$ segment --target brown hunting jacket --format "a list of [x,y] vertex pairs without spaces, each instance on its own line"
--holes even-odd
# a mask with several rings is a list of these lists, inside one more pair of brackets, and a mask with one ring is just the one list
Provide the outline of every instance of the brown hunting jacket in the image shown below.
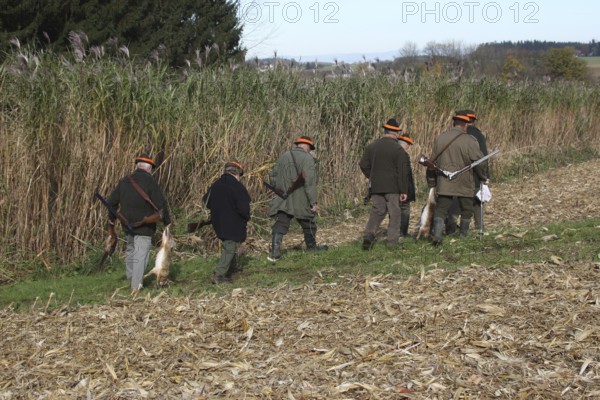
[[[483,156],[476,138],[468,134],[462,132],[459,128],[454,127],[449,130],[439,135],[436,139],[433,148],[432,157],[438,155],[440,151],[443,151],[434,162],[443,170],[450,172],[454,172],[471,163],[479,159]],[[467,197],[474,197],[475,193],[474,174],[477,174],[481,180],[485,181],[487,179],[484,174],[486,163],[484,162],[473,169],[464,173],[452,181],[445,177],[438,175],[436,189],[437,195]],[[455,137],[456,139],[445,150],[443,150]]]

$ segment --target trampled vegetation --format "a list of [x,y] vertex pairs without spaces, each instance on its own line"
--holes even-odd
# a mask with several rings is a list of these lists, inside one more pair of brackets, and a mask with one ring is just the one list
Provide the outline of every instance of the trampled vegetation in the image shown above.
[[[316,138],[321,176],[321,205],[333,213],[354,206],[354,198],[362,199],[365,185],[356,163],[365,145],[380,133],[382,121],[395,116],[416,141],[410,152],[414,161],[420,153],[428,154],[434,136],[448,127],[454,109],[470,107],[481,116],[479,126],[487,134],[490,148],[500,148],[501,154],[494,163],[494,177],[518,174],[562,157],[568,148],[594,156],[600,148],[600,88],[579,83],[523,83],[508,85],[492,80],[449,80],[442,76],[425,75],[414,81],[376,73],[348,78],[309,78],[293,69],[278,68],[263,73],[243,66],[199,69],[192,67],[174,72],[159,62],[139,65],[122,55],[111,60],[89,56],[82,59],[57,57],[51,53],[32,53],[22,50],[10,55],[0,67],[0,134],[2,141],[0,178],[0,237],[3,271],[12,275],[39,268],[48,270],[83,258],[104,237],[105,212],[93,196],[94,188],[106,194],[121,175],[131,170],[134,155],[142,150],[154,154],[161,165],[155,174],[169,197],[179,227],[200,213],[199,199],[213,178],[219,175],[224,162],[234,157],[246,165],[246,181],[253,199],[254,231],[269,224],[262,218],[269,195],[261,188],[261,178],[266,176],[272,162],[301,133]],[[421,170],[416,168],[417,181],[421,181]]]

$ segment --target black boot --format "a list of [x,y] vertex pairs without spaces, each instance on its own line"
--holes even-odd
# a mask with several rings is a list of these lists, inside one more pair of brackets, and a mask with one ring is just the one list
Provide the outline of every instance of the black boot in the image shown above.
[[309,251],[321,251],[328,250],[328,246],[324,245],[317,245],[315,235],[312,233],[308,233],[304,232],[304,237],[308,252]]
[[284,235],[280,233],[273,233],[272,236],[272,243],[271,254],[267,258],[270,262],[275,262],[281,258],[281,246],[283,238]]
[[468,234],[470,224],[470,220],[462,220],[462,218],[461,217],[460,228],[460,235],[461,237],[465,237],[469,235]]
[[409,219],[404,217],[402,219],[401,217],[400,230],[400,236],[403,237],[408,237]]
[[442,232],[444,228],[444,219],[439,217],[435,217],[433,223],[433,240],[432,244],[435,246],[441,245],[442,243]]
[[446,235],[451,235],[455,233],[457,228],[457,221],[455,217],[451,216],[448,216],[446,220],[445,227],[445,231]]
[[375,237],[370,235],[364,237],[362,247],[363,250],[367,250],[367,251],[372,249],[374,245],[375,239]]

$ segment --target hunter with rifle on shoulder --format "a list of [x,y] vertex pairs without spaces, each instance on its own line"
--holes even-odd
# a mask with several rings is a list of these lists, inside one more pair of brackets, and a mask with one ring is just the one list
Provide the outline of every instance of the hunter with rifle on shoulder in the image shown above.
[[130,281],[132,291],[139,291],[143,286],[143,277],[148,261],[149,253],[152,245],[151,240],[156,230],[156,223],[160,221],[166,226],[171,223],[167,202],[163,193],[151,173],[156,164],[147,153],[143,153],[134,159],[136,168],[134,172],[120,179],[118,183],[107,199],[105,205],[108,209],[108,233],[116,240],[115,220],[119,219],[125,231],[126,239],[126,256],[125,260],[127,277]]
[[317,230],[316,219],[318,210],[317,195],[317,170],[314,156],[315,144],[309,136],[301,136],[294,141],[294,147],[281,155],[272,170],[270,176],[270,183],[264,185],[276,194],[272,201],[268,216],[275,218],[272,228],[272,241],[271,252],[268,258],[270,262],[275,262],[281,258],[281,247],[283,238],[289,230],[292,219],[296,219],[302,228],[306,246],[309,251],[328,250],[326,245],[317,245],[316,234]]
[[461,218],[460,229],[461,236],[467,236],[470,222],[474,212],[473,205],[473,198],[475,194],[474,175],[478,176],[481,181],[486,182],[484,157],[477,141],[473,136],[467,134],[467,127],[471,120],[469,116],[458,113],[452,117],[453,123],[452,128],[442,133],[436,138],[432,151],[434,155],[431,160],[423,156],[419,159],[419,163],[427,167],[426,176],[429,187],[435,187],[437,196],[433,222],[433,245],[441,245],[445,223],[445,219],[455,196],[458,200]]

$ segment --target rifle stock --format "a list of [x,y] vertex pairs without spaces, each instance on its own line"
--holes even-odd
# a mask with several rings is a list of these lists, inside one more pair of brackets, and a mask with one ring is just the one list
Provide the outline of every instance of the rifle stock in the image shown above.
[[160,210],[160,211],[145,217],[140,221],[138,221],[130,225],[134,228],[137,228],[143,225],[156,223],[157,222],[162,220],[162,210]]
[[420,164],[426,167],[430,170],[434,170],[435,171],[439,174],[444,176],[449,177],[450,173],[447,171],[443,170],[440,168],[433,162],[423,155],[421,155],[418,161],[419,163]]
[[281,198],[285,200],[288,196],[288,194],[282,190],[277,188],[274,186],[263,180],[263,184],[266,188],[274,193]]
[[286,192],[288,195],[290,194],[303,185],[305,182],[304,172],[300,172],[300,173],[297,178],[288,189]]
[[300,187],[305,183],[304,173],[302,171],[296,179],[290,186],[286,192],[274,186],[263,180],[263,183],[266,188],[270,190],[278,196],[283,199],[287,199],[289,195]]
[[192,233],[201,228],[212,223],[210,219],[206,220],[203,220],[199,222],[195,223],[188,223],[187,227],[187,231],[188,233]]

